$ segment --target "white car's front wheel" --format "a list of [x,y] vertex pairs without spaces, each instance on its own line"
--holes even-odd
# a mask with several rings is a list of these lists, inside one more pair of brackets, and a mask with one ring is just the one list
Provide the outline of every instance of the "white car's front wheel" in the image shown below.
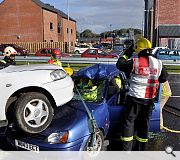
[[19,97],[15,104],[15,120],[19,128],[20,128],[26,132],[31,133],[37,133],[41,132],[47,128],[51,122],[53,117],[54,111],[51,104],[45,95],[35,92],[24,93],[21,97]]

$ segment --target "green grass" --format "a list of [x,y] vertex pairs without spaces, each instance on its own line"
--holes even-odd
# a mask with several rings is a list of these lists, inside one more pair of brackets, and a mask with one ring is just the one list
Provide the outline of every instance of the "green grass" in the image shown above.
[[180,73],[180,66],[165,66],[165,68],[166,68],[168,72]]

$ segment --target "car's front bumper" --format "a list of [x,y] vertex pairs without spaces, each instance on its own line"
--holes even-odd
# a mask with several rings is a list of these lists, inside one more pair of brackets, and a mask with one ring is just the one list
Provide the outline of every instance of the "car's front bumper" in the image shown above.
[[[33,144],[31,145],[37,146],[39,151],[79,151],[83,150],[83,148],[85,144],[84,144],[88,138],[88,136],[77,140],[76,141],[64,144],[51,144],[44,142],[41,140],[33,139],[31,138],[27,138],[17,139],[28,144]],[[7,137],[7,141],[11,146],[12,150],[20,150],[18,151],[24,150],[28,150],[21,147],[18,147],[15,142],[15,138],[8,135]]]

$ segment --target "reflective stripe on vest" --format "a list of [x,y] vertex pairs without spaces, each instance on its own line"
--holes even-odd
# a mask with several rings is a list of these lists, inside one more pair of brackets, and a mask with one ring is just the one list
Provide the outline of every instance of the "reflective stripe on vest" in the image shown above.
[[115,81],[119,88],[121,88],[122,87],[121,82],[121,81],[120,77],[116,78],[115,77]]
[[138,140],[140,142],[145,142],[143,143],[148,142],[148,139],[144,139],[137,136],[135,136],[136,140]]
[[121,140],[124,141],[132,141],[133,140],[133,136],[129,137],[121,137]]
[[1,62],[5,64],[8,63],[4,60],[0,60],[0,62]]
[[131,73],[130,85],[128,94],[131,96],[138,98],[150,99],[155,98],[157,90],[158,84],[158,79],[160,75],[162,68],[162,62],[151,56],[147,57],[133,58],[133,69]]

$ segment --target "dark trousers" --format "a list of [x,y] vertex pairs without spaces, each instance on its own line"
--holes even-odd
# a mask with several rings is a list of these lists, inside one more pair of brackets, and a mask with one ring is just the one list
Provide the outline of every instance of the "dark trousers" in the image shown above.
[[[133,97],[129,96],[128,96],[126,101],[124,117],[122,124],[122,137],[126,137],[126,138],[134,136],[135,131],[136,132],[136,136],[139,137],[137,142],[137,145],[136,150],[145,150],[145,147],[147,143],[148,142],[144,142],[138,140],[140,139],[148,139],[149,124],[150,116],[152,112],[152,109],[153,103],[149,104],[147,104],[140,102],[136,101]],[[132,150],[133,140],[127,141],[122,140],[122,150],[127,151],[128,151]]]

